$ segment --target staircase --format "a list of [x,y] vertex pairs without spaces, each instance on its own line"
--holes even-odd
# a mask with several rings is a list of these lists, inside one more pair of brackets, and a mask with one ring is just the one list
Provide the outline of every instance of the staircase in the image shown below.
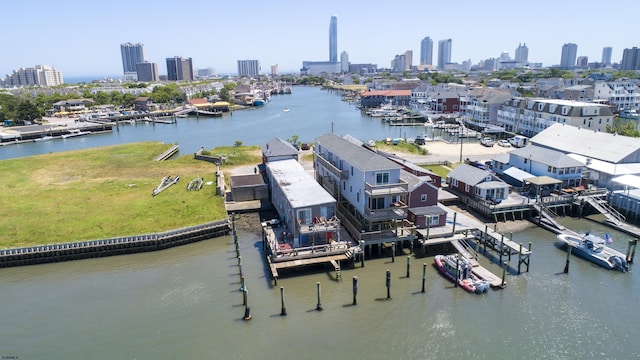
[[589,196],[586,201],[595,209],[607,217],[607,219],[617,225],[621,225],[625,223],[626,218],[612,207],[608,204],[606,200],[599,199]]

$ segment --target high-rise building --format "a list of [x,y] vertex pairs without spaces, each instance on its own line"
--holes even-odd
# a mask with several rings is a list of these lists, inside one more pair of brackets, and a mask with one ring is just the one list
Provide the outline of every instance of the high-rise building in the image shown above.
[[411,69],[413,65],[412,61],[413,57],[413,51],[411,50],[407,50],[404,55],[405,57],[405,66],[404,70],[409,70]]
[[394,59],[391,62],[391,69],[394,71],[405,71],[406,67],[406,55],[404,54],[398,54],[400,55],[395,55]]
[[579,68],[587,68],[588,66],[588,56],[579,56],[578,58],[577,56],[576,66]]
[[340,57],[340,71],[343,73],[348,73],[349,71],[349,57],[347,52],[346,51],[342,51]]
[[438,44],[438,61],[437,68],[440,70],[444,70],[446,64],[451,63],[452,39],[447,39],[445,40],[440,40]]
[[523,66],[527,64],[528,64],[528,48],[525,43],[523,44],[519,44],[515,51],[515,60],[518,66]]
[[35,67],[29,68],[22,68],[15,70],[9,76],[8,74],[3,82],[4,86],[53,86],[62,85],[64,82],[62,73],[49,65],[36,65]]
[[166,58],[167,70],[167,79],[170,81],[176,81],[185,80],[190,81],[194,80],[192,60],[191,58],[184,58],[177,56],[171,58]]
[[137,80],[137,63],[145,63],[144,50],[144,45],[141,43],[133,43],[130,42],[121,44],[121,52],[123,67],[123,71],[125,80]]
[[612,47],[604,47],[602,53],[602,59],[601,61],[603,65],[608,66],[606,65],[611,65],[612,49]]
[[278,68],[278,64],[273,64],[270,66],[271,70],[271,76],[273,77],[277,77],[279,73]]
[[632,49],[627,48],[623,50],[623,55],[621,65],[621,70],[640,70],[640,49],[636,47],[630,48]]
[[338,62],[337,37],[337,16],[332,16],[330,21],[329,34],[329,62]]
[[137,80],[140,81],[154,82],[159,80],[159,75],[157,65],[157,63],[144,62],[137,64]]
[[247,76],[254,77],[259,75],[261,70],[260,65],[258,60],[238,60],[237,62],[238,72],[238,76]]
[[577,44],[573,43],[567,43],[563,45],[562,50],[560,66],[563,69],[570,69],[575,68],[576,64],[577,56]]
[[420,65],[432,65],[433,63],[433,41],[429,38],[431,37],[426,37],[421,41],[420,60]]

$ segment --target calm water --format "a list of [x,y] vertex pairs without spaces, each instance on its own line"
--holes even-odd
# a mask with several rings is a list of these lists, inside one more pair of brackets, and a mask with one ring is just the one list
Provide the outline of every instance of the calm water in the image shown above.
[[[277,287],[272,287],[264,267],[259,233],[240,232],[240,245],[253,320],[244,323],[239,273],[232,238],[224,237],[158,252],[16,268],[0,269],[0,356],[16,356],[20,359],[256,359],[260,358],[349,359],[585,359],[619,359],[640,358],[637,342],[639,315],[636,307],[640,283],[635,266],[626,274],[605,270],[573,257],[569,274],[562,273],[567,253],[556,248],[554,234],[535,228],[514,234],[514,241],[533,244],[530,273],[507,275],[507,287],[477,297],[454,287],[434,270],[432,258],[411,259],[411,277],[406,278],[406,258],[369,260],[364,268],[342,269],[342,281],[334,281],[332,272],[321,272],[280,279]],[[110,135],[85,137],[76,143],[95,147],[102,137],[118,144],[130,132],[168,142],[178,142],[185,148],[214,147],[217,143],[229,145],[239,138],[245,143],[257,143],[271,137],[299,134],[302,142],[330,129],[331,120],[339,133],[351,133],[360,138],[382,137],[385,131],[398,131],[381,126],[378,119],[360,118],[360,112],[320,89],[293,89],[299,94],[306,91],[316,99],[323,99],[326,108],[305,112],[311,120],[277,121],[281,133],[266,125],[257,132],[261,112],[279,118],[303,111],[294,107],[296,95],[276,97],[266,108],[211,121],[190,119],[177,125],[135,126]],[[591,221],[565,218],[562,223],[575,231],[608,232],[615,238],[612,246],[624,252],[628,237]],[[352,307],[351,276],[359,276],[358,305]],[[285,289],[288,316],[280,317],[280,285]],[[392,272],[391,301],[386,299],[385,269]],[[316,282],[322,283],[321,303],[325,311],[317,312]],[[427,263],[426,293],[421,293],[422,263]],[[482,264],[501,275],[499,267],[481,255]],[[234,135],[215,137],[224,129]],[[315,111],[334,115],[313,115]],[[280,113],[287,106],[292,112]]]
[[[389,137],[413,137],[425,131],[424,126],[390,126],[379,119],[366,116],[352,105],[340,100],[335,93],[322,90],[318,87],[294,87],[291,95],[273,95],[270,102],[265,106],[248,110],[238,110],[221,118],[209,117],[190,117],[178,120],[176,124],[150,124],[124,125],[110,133],[43,142],[19,144],[0,147],[0,159],[12,158],[61,151],[141,141],[159,141],[180,145],[181,154],[191,154],[203,146],[208,149],[218,146],[231,146],[239,139],[244,145],[259,145],[276,136],[286,140],[297,134],[300,142],[313,142],[316,137],[332,131],[341,135],[349,134],[361,140],[382,139]],[[284,113],[285,107],[291,110]]]

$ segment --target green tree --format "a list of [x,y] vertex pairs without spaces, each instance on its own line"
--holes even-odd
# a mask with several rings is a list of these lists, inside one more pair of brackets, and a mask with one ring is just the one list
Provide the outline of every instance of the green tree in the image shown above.
[[219,93],[221,100],[228,102],[230,102],[230,90],[225,87],[223,87],[220,91]]
[[19,103],[17,110],[17,114],[18,120],[22,122],[26,121],[30,121],[40,120],[44,114],[38,106],[34,103],[29,100],[24,100]]
[[93,95],[94,105],[105,105],[110,103],[110,95],[103,91],[98,91],[97,93]]
[[235,147],[238,147],[242,146],[243,142],[240,140],[236,140],[234,144]]

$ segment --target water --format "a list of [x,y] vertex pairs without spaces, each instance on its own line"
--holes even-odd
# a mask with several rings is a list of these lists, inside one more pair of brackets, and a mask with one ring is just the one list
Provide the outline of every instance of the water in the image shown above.
[[[636,358],[640,356],[636,342],[638,315],[635,302],[639,295],[637,274],[607,271],[577,258],[572,258],[569,275],[562,272],[567,254],[554,246],[555,236],[545,230],[534,228],[515,234],[516,242],[533,243],[531,271],[520,275],[507,275],[507,288],[482,295],[473,295],[455,287],[434,270],[432,258],[412,259],[411,278],[406,278],[406,261],[403,257],[375,259],[366,262],[364,268],[342,269],[343,281],[334,281],[332,272],[320,272],[280,279],[276,287],[271,286],[263,263],[259,234],[240,231],[240,247],[253,320],[245,323],[238,268],[232,238],[224,237],[158,252],[7,269],[0,270],[0,319],[0,346],[3,356],[18,356],[22,359],[113,358],[182,358],[205,359],[303,358],[438,359],[476,358],[481,359],[516,358],[556,359],[579,358]],[[625,249],[625,236],[588,221],[564,219],[565,224],[578,230],[589,230],[595,233],[611,232],[620,251]],[[359,276],[358,304],[352,307],[352,276]],[[386,300],[385,269],[392,271],[391,300]],[[280,286],[284,287],[287,316],[280,316]],[[427,263],[426,293],[421,293],[422,263]],[[321,282],[321,311],[317,311],[316,282]],[[483,264],[500,275],[498,267],[482,256]]]
[[[275,136],[286,140],[298,134],[300,142],[313,142],[316,137],[332,131],[341,135],[349,134],[361,140],[406,137],[413,137],[426,131],[424,126],[390,126],[379,119],[368,117],[351,104],[341,101],[335,93],[322,90],[318,87],[293,87],[293,94],[272,96],[268,105],[248,110],[239,110],[221,117],[192,117],[178,119],[176,124],[152,124],[123,125],[109,133],[61,140],[10,145],[0,147],[0,159],[6,159],[54,152],[141,141],[157,141],[181,145],[180,154],[191,154],[203,146],[208,149],[218,146],[232,146],[238,139],[245,145],[261,145]],[[284,108],[289,108],[290,112],[284,112]]]
[[[264,265],[259,234],[240,230],[240,245],[253,320],[245,323],[239,273],[232,238],[223,237],[157,252],[15,268],[0,269],[0,356],[28,359],[116,359],[131,358],[254,359],[258,358],[353,359],[512,359],[640,358],[636,340],[640,318],[635,302],[640,296],[640,281],[635,266],[626,274],[606,270],[572,256],[569,275],[563,273],[567,253],[555,247],[556,236],[537,227],[514,234],[514,241],[533,244],[530,272],[506,277],[507,287],[481,296],[469,294],[451,284],[433,268],[433,258],[411,259],[411,277],[406,278],[406,258],[368,260],[364,267],[342,268],[343,281],[333,281],[333,273],[323,271],[279,279],[278,286],[272,287]],[[381,125],[380,120],[361,117],[360,112],[329,93],[313,88],[294,88],[294,95],[277,97],[265,108],[243,112],[221,119],[179,119],[178,125],[140,125],[109,134],[36,144],[14,145],[0,148],[0,153],[17,148],[30,149],[23,154],[65,150],[70,146],[87,147],[145,139],[179,143],[186,150],[232,144],[238,137],[246,144],[257,144],[276,135],[285,138],[298,133],[302,142],[329,131],[332,120],[337,133],[350,133],[359,138],[381,138],[399,130]],[[615,241],[612,246],[624,252],[629,237],[588,220],[564,219],[563,224],[573,230],[598,234],[609,232]],[[352,276],[359,276],[358,305],[352,306]],[[296,109],[296,102],[325,103],[312,111]],[[287,316],[280,317],[280,286],[285,288]],[[386,300],[385,269],[392,273],[391,300]],[[501,274],[499,267],[481,254],[480,261],[496,274]],[[427,263],[426,293],[421,293],[422,263]],[[321,282],[321,311],[317,311],[316,283]],[[296,99],[297,93],[309,95],[315,100]],[[284,115],[305,113],[287,121]],[[285,107],[292,109],[288,114],[280,111]],[[215,136],[226,131],[234,135]]]

